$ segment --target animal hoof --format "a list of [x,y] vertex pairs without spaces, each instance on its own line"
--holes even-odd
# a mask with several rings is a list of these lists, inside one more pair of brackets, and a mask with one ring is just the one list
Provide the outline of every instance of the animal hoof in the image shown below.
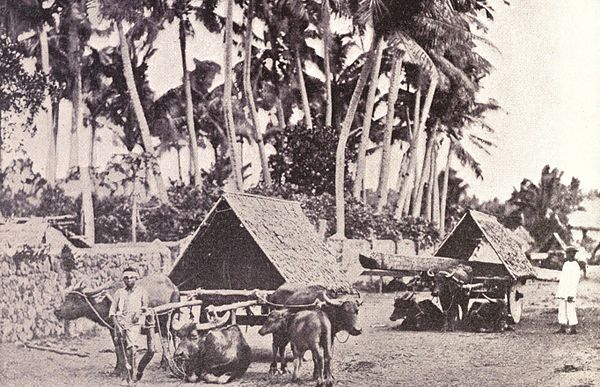
[[279,372],[276,366],[271,365],[270,369],[269,370],[269,374],[274,375],[278,374]]
[[193,383],[194,383],[198,381],[198,376],[196,374],[192,374],[192,375],[187,376],[187,378],[186,378],[188,382]]

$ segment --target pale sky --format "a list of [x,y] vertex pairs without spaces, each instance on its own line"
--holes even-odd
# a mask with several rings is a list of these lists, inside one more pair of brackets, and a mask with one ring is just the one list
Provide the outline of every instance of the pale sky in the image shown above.
[[[485,81],[482,96],[495,98],[503,108],[502,112],[494,113],[487,119],[497,132],[492,137],[497,145],[490,156],[483,154],[478,156],[483,168],[484,180],[476,180],[468,171],[461,171],[461,176],[470,182],[470,193],[484,199],[499,198],[505,200],[525,176],[538,182],[541,168],[547,164],[565,171],[564,182],[568,182],[573,175],[581,179],[584,190],[600,187],[600,54],[600,0],[513,0],[511,6],[504,5],[502,1],[496,0],[496,16],[487,37],[502,53],[489,56],[496,69]],[[158,50],[149,63],[149,81],[157,96],[182,82],[177,29],[171,28],[160,34],[156,46]],[[208,38],[198,30],[195,39],[188,44],[189,58],[207,59],[223,63],[222,37],[213,35]],[[47,137],[41,133],[32,141],[27,141],[28,152],[39,169],[44,169],[47,152]],[[97,146],[98,163],[102,165],[115,150],[110,137],[105,134]],[[63,106],[59,147],[66,146],[66,133],[70,116],[68,106]],[[167,174],[175,177],[176,158],[173,153],[160,162]],[[61,160],[58,168],[66,170],[67,160]],[[378,176],[372,172],[369,185],[373,185]],[[369,165],[373,166],[378,162],[373,159]]]
[[481,158],[485,180],[471,183],[471,192],[482,198],[507,198],[524,177],[538,182],[542,167],[547,164],[565,171],[563,179],[567,184],[572,175],[580,179],[585,190],[600,187],[600,21],[600,0],[515,0],[510,7],[498,5],[496,19],[490,26],[489,38],[503,53],[492,58],[496,69],[486,81],[483,95],[496,98],[505,111],[491,115],[489,121],[496,130],[495,140],[498,146],[490,156]]

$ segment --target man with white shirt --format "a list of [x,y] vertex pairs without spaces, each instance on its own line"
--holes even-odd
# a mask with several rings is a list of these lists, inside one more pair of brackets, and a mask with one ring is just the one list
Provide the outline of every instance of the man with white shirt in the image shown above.
[[563,265],[556,294],[558,301],[558,321],[560,325],[560,329],[555,333],[577,334],[576,327],[578,322],[576,314],[576,302],[577,287],[581,276],[579,263],[574,259],[578,249],[570,245],[566,250],[566,261]]
[[[143,309],[148,307],[148,296],[144,288],[136,285],[138,274],[134,268],[128,267],[123,272],[123,280],[125,287],[117,290],[110,308],[109,315],[118,331],[119,335],[125,354],[128,371],[128,377],[136,381],[142,377],[144,369],[153,357],[155,350],[153,340],[153,327],[144,326],[146,325],[142,315]],[[135,354],[137,347],[144,346],[148,349],[140,361],[135,378],[132,378],[135,367]]]

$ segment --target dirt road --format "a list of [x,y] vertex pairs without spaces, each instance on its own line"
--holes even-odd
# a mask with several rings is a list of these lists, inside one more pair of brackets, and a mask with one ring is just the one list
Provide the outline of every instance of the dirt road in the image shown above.
[[[552,333],[557,329],[555,304],[552,295],[557,283],[537,282],[528,285],[523,319],[512,332],[498,333],[470,333],[408,332],[395,330],[389,319],[392,309],[393,295],[367,295],[360,315],[364,333],[358,337],[352,337],[345,343],[335,342],[333,371],[338,386],[587,386],[600,385],[600,269],[594,266],[590,271],[590,278],[581,282],[579,294],[580,334],[567,336]],[[15,345],[0,345],[0,386],[114,386],[123,385],[119,380],[107,375],[112,369],[115,354],[110,352],[111,343],[105,331],[97,337],[89,339],[73,339],[49,344],[89,353],[91,357],[83,358],[25,349]],[[267,375],[270,359],[270,337],[264,338],[257,334],[257,328],[249,328],[246,335],[255,355],[254,362],[242,380],[229,384],[233,386],[292,386],[290,375],[272,376]],[[138,386],[176,386],[185,384],[180,380],[174,379],[158,369],[158,354]],[[301,372],[301,385],[311,386],[312,362],[307,362]]]

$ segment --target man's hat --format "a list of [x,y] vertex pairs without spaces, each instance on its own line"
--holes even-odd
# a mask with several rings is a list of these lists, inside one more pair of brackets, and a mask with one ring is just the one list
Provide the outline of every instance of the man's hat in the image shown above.
[[565,251],[568,252],[574,252],[574,253],[578,252],[578,248],[574,246],[570,245],[572,246],[568,246]]

